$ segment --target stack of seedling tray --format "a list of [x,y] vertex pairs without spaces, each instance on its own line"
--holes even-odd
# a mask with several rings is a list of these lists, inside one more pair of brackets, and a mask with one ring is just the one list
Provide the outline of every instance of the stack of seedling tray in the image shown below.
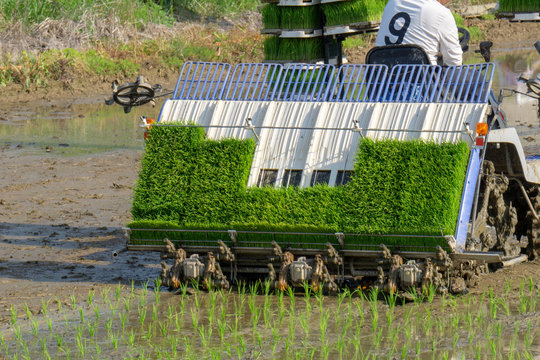
[[531,21],[540,21],[540,0],[499,0],[499,8],[497,13],[497,17],[502,18],[507,18],[513,21],[524,21],[522,22]]
[[336,35],[347,36],[377,30],[386,0],[320,0],[316,1],[290,0],[284,0],[274,1],[270,0],[262,7],[262,15],[264,27],[261,33],[269,36],[264,43],[264,50],[265,62],[318,62],[329,58],[327,53],[325,57],[325,40],[328,48],[328,42],[337,41],[331,38]]
[[362,33],[377,30],[379,25],[386,2],[386,0],[321,0],[321,7],[325,17],[325,24],[324,31],[325,35],[354,34]]
[[262,11],[264,29],[260,32],[270,36],[265,40],[264,47],[265,61],[276,62],[315,62],[324,60],[322,12],[318,3],[287,0],[283,0],[278,3],[270,3],[263,6]]

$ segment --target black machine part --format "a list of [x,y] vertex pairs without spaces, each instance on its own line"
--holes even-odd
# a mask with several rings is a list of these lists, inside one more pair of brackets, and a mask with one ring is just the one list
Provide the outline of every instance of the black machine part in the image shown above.
[[[124,107],[124,112],[129,113],[132,107],[143,105],[150,102],[153,106],[155,103],[156,93],[162,92],[162,88],[160,84],[152,85],[148,84],[143,76],[139,76],[135,82],[119,85],[117,80],[113,81],[112,86],[113,96],[104,102],[108,105],[116,103]],[[171,93],[167,93],[159,96],[164,96]]]

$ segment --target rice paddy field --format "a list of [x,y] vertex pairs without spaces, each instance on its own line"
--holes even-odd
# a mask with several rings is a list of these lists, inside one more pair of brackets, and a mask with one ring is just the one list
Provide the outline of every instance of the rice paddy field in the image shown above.
[[539,286],[530,278],[517,284],[506,283],[504,291],[495,293],[491,290],[475,295],[455,296],[435,296],[435,289],[425,289],[423,293],[409,293],[409,301],[392,294],[381,294],[375,290],[347,289],[332,297],[311,291],[308,287],[274,293],[266,282],[241,283],[232,291],[200,291],[196,284],[181,287],[175,294],[162,290],[158,280],[140,285],[122,286],[97,292],[90,291],[84,299],[72,298],[43,303],[40,315],[12,307],[10,324],[0,330],[0,357],[12,359],[96,359],[109,358],[132,359],[268,359],[273,358],[300,359],[536,359],[540,355]]

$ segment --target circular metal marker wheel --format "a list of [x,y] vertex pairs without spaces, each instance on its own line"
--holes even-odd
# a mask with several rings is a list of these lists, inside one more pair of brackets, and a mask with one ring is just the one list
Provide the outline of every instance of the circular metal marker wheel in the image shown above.
[[145,81],[144,77],[139,76],[136,82],[119,85],[117,81],[114,81],[112,85],[113,97],[105,103],[110,104],[114,102],[124,107],[124,110],[127,114],[133,106],[139,106],[153,101],[155,97],[156,91],[161,91],[161,85],[156,85],[152,86]]

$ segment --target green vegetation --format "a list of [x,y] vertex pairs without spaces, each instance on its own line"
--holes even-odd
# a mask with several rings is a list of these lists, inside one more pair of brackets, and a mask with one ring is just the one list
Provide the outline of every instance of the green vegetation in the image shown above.
[[477,295],[435,297],[435,287],[429,287],[420,292],[411,290],[408,295],[413,300],[406,303],[394,294],[382,294],[375,289],[365,290],[345,288],[335,296],[329,297],[306,286],[298,291],[272,291],[268,282],[239,283],[236,292],[220,290],[200,291],[196,282],[190,290],[184,283],[174,296],[160,292],[161,285],[158,279],[139,287],[132,283],[131,288],[120,285],[81,297],[72,296],[71,302],[57,298],[58,308],[44,301],[42,314],[34,314],[26,307],[11,307],[9,321],[0,334],[0,356],[9,359],[32,358],[52,359],[63,358],[211,359],[232,358],[337,359],[428,358],[447,359],[454,358],[533,359],[540,325],[537,314],[540,292],[533,278],[513,286],[508,282],[503,292],[489,290]]
[[170,13],[166,11],[158,4],[151,1],[135,0],[99,0],[95,1],[79,0],[62,0],[52,1],[30,0],[0,0],[0,13],[3,15],[0,18],[0,30],[4,30],[8,26],[16,22],[21,22],[28,27],[41,22],[47,19],[58,20],[70,20],[76,22],[82,22],[91,27],[95,18],[108,18],[112,15],[116,16],[121,24],[129,23],[137,25],[141,25],[149,23],[172,24],[174,19]]
[[[129,225],[134,229],[175,229],[226,230],[231,229],[257,231],[333,233],[338,231],[356,234],[386,234],[437,235],[454,233],[468,156],[467,144],[439,144],[417,141],[403,142],[390,140],[376,142],[366,139],[360,144],[352,179],[347,185],[335,187],[323,185],[307,188],[246,188],[254,147],[252,140],[206,140],[202,128],[174,126],[152,127],[143,160],[142,169],[135,193],[132,211],[134,222]],[[131,239],[160,241],[165,237],[175,240],[203,240],[214,242],[218,238],[224,238],[223,234],[172,232],[163,233],[133,231]],[[442,238],[384,239],[389,246],[411,245],[418,246],[446,245]],[[349,236],[346,243],[351,248],[363,243],[379,244],[382,238],[360,235]],[[300,244],[306,240],[302,235],[281,237],[282,242]],[[324,244],[329,239],[325,236],[315,236],[308,242]],[[248,244],[256,239],[243,234],[239,240]],[[261,241],[268,243],[273,237],[269,236]]]
[[337,2],[333,3],[323,4],[322,8],[326,18],[326,26],[343,25],[367,21],[376,21],[381,19],[387,0],[352,0],[351,1]]
[[39,53],[31,53],[23,52],[16,57],[5,54],[0,59],[0,87],[10,84],[21,84],[26,91],[34,87],[46,86],[49,81],[58,81],[64,84],[66,88],[70,88],[75,81],[94,81],[91,76],[98,76],[98,81],[127,80],[133,81],[133,77],[140,73],[151,69],[162,68],[176,75],[185,61],[211,61],[235,63],[239,61],[237,54],[242,52],[243,60],[247,62],[262,58],[262,44],[255,36],[247,36],[244,30],[236,29],[226,33],[210,32],[201,40],[196,32],[190,32],[190,35],[182,34],[166,40],[158,38],[153,40],[137,41],[120,44],[102,42],[96,45],[94,49],[78,50],[71,49],[57,50],[49,50]]
[[162,3],[166,9],[171,7],[176,10],[185,9],[204,16],[221,17],[246,11],[255,11],[262,1],[258,0],[200,0],[196,1],[192,0],[154,0],[157,2]]
[[529,12],[540,12],[540,3],[536,0],[499,0],[499,12],[508,12],[512,13]]
[[464,18],[460,15],[454,12],[452,12],[453,15],[456,22],[457,27],[465,28],[465,29],[469,31],[470,35],[470,41],[474,42],[478,42],[484,40],[485,40],[485,34],[477,27],[473,26],[469,27],[465,27],[464,24]]

